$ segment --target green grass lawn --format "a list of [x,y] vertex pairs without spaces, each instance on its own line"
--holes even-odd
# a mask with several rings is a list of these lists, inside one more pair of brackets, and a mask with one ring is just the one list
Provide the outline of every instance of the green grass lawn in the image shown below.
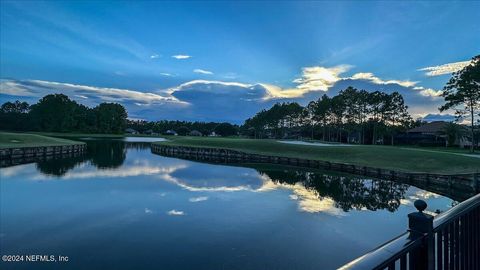
[[205,147],[212,147],[225,148],[247,152],[261,154],[312,159],[353,164],[367,166],[413,172],[445,173],[447,174],[480,172],[480,158],[464,156],[460,153],[427,149],[428,151],[415,151],[422,148],[410,148],[391,146],[355,145],[356,146],[330,146],[326,147],[318,146],[309,146],[280,143],[275,140],[262,140],[231,138],[182,137],[178,136],[168,136],[169,141],[163,142],[157,142],[160,144]]
[[78,144],[82,142],[79,142],[65,139],[55,138],[49,137],[41,135],[24,133],[18,133],[0,132],[0,149],[5,148],[27,147],[46,146],[54,146],[65,145]]

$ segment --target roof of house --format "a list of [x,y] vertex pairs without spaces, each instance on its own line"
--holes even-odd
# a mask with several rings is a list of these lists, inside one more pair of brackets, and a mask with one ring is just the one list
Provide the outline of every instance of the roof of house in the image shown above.
[[129,132],[138,132],[136,130],[131,128],[128,128],[124,131]]
[[433,121],[435,122],[431,122],[418,127],[416,127],[407,131],[409,133],[425,133],[432,134],[439,133],[445,130],[446,126],[450,123],[449,122],[441,121]]

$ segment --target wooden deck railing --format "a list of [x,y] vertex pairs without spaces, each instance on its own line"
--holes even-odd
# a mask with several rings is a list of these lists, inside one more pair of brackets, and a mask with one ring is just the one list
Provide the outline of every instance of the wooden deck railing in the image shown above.
[[342,270],[366,270],[371,269],[376,270],[387,269],[392,270],[396,269],[407,270],[445,270],[462,269],[469,270],[480,269],[480,193],[461,203],[435,218],[423,212],[427,206],[426,202],[419,200],[415,202],[415,206],[419,212],[408,214],[409,228],[407,232],[340,268]]

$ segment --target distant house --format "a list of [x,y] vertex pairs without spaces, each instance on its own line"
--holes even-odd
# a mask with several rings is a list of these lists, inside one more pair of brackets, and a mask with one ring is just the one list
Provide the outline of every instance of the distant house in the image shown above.
[[440,121],[434,121],[412,129],[408,130],[407,133],[412,134],[430,135],[437,136],[444,136],[442,134],[446,128],[449,123],[450,122]]
[[[448,126],[452,122],[438,121],[434,121],[412,129],[408,130],[405,134],[401,134],[396,137],[396,142],[400,144],[413,144],[427,146],[448,146],[448,137],[446,131]],[[455,145],[462,147],[464,147],[471,144],[471,140],[466,136],[458,136],[455,141]],[[460,124],[459,126],[461,130],[465,130],[466,128]]]
[[176,132],[173,130],[168,130],[164,132],[164,135],[168,135],[177,136],[178,135],[177,132]]
[[151,129],[144,131],[144,134],[151,135],[157,135],[159,134],[155,132]]
[[130,134],[138,134],[140,133],[136,130],[131,128],[127,128],[125,131],[125,133]]
[[200,131],[196,130],[191,130],[193,131],[189,132],[189,135],[192,136],[201,136],[203,135]]
[[214,131],[212,131],[208,136],[213,137],[215,137],[220,136]]

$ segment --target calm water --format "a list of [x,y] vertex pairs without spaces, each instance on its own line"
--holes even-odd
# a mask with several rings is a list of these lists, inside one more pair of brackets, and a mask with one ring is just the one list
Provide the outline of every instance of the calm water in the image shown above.
[[414,211],[412,202],[420,197],[428,201],[430,211],[449,209],[454,203],[451,199],[404,184],[342,175],[274,167],[250,168],[207,164],[159,156],[151,153],[148,142],[88,139],[89,153],[86,157],[39,162],[0,169],[0,234],[1,254],[67,255],[70,261],[63,263],[32,262],[28,263],[0,263],[0,269],[290,269],[334,269],[406,230],[407,213]]

